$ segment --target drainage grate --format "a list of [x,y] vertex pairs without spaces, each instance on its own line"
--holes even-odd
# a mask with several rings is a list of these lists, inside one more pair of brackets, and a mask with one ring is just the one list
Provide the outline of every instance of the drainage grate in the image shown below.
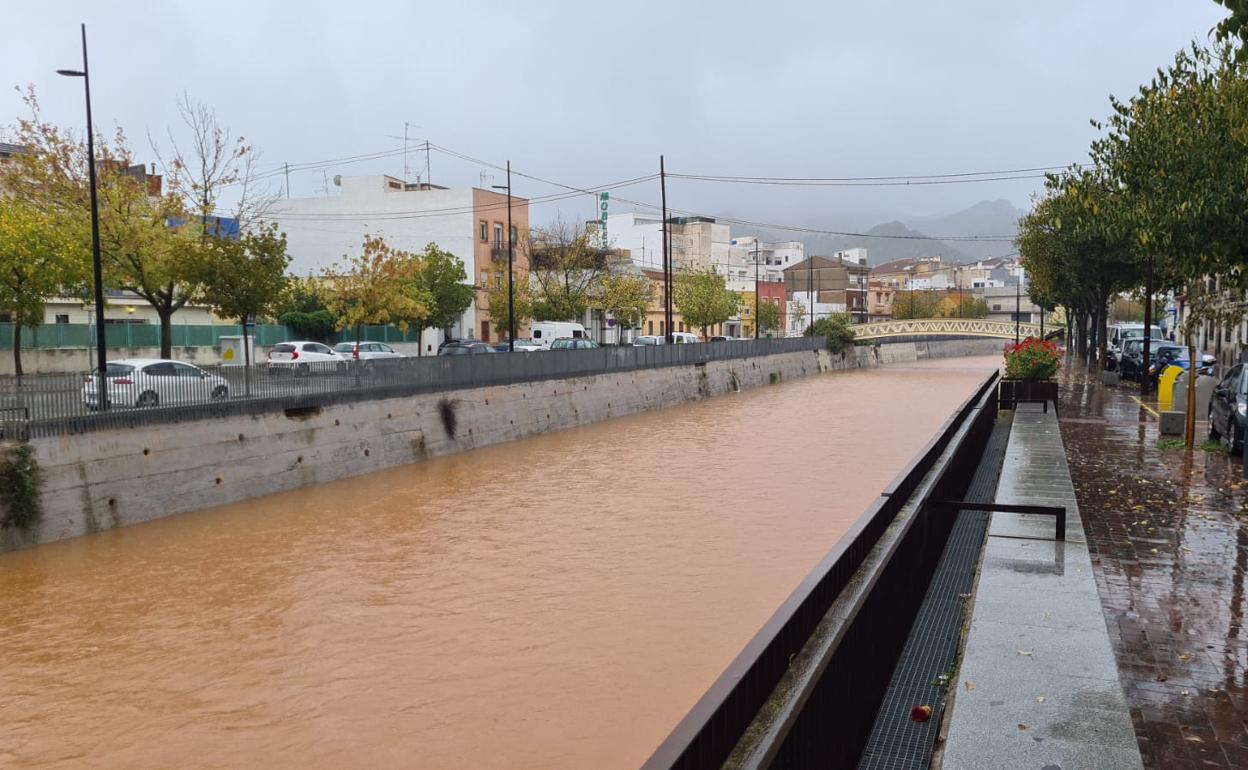
[[[947,543],[892,677],[859,765],[859,770],[925,770],[930,767],[947,685],[957,682],[942,682],[941,677],[951,671],[956,656],[966,603],[960,595],[970,592],[974,581],[973,572],[983,545],[989,513],[960,510]],[[1013,415],[1008,414],[997,419],[965,499],[969,502],[992,502],[995,496]],[[929,705],[934,710],[929,721],[922,723],[911,720],[911,709],[920,705]]]

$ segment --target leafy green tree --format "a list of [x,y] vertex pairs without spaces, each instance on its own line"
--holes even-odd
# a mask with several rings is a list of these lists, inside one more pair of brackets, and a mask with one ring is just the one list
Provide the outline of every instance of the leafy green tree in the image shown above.
[[649,280],[639,274],[621,271],[605,275],[600,282],[596,305],[605,312],[613,316],[619,329],[639,328],[646,314],[646,309],[651,299],[651,285]]
[[964,293],[960,296],[955,292],[944,297],[936,306],[934,312],[936,318],[965,318],[969,319],[986,317],[989,311],[987,303],[984,299],[976,297],[968,293]]
[[325,340],[337,329],[337,319],[328,308],[323,296],[325,290],[319,285],[318,278],[289,278],[286,288],[274,309],[278,323],[285,325],[298,336],[321,341]]
[[779,304],[768,300],[765,297],[757,311],[756,319],[759,326],[760,335],[765,336],[772,334],[779,329],[780,321],[780,313]]
[[1218,39],[1229,42],[1234,41],[1240,44],[1235,51],[1235,55],[1238,61],[1242,62],[1248,59],[1248,29],[1248,0],[1214,0],[1219,4],[1225,7],[1230,11],[1230,15],[1218,24],[1216,28]]
[[237,239],[215,238],[203,245],[199,279],[203,287],[200,298],[222,317],[238,319],[243,327],[243,345],[246,367],[251,365],[247,320],[271,313],[285,291],[288,281],[286,269],[290,261],[284,234],[278,232],[276,225],[269,225],[244,234]]
[[365,235],[360,255],[344,257],[344,261],[324,271],[328,308],[336,316],[338,331],[353,326],[356,330],[356,343],[360,342],[364,325],[395,324],[405,332],[413,321],[427,317],[432,299],[428,292],[414,288],[419,262],[415,255],[390,247],[381,236]]
[[727,288],[725,277],[712,269],[678,274],[673,287],[673,303],[684,319],[686,323],[701,329],[703,338],[707,337],[707,328],[725,322],[737,312],[740,304],[740,295]]
[[[429,243],[419,258],[419,263],[413,271],[414,279],[412,290],[416,298],[428,298],[426,315],[409,320],[420,336],[428,328],[449,329],[471,305],[474,297],[474,290],[467,277],[463,262],[451,253],[442,250],[434,243]],[[419,345],[418,355],[423,354],[423,345]]]
[[940,293],[931,291],[911,290],[899,290],[895,296],[892,308],[892,318],[900,320],[907,319],[928,319],[938,317],[938,309],[943,298]]
[[89,258],[80,239],[75,237],[53,216],[34,207],[24,200],[15,198],[0,198],[0,310],[10,315],[13,322],[14,364],[16,376],[20,377],[24,374],[21,356],[22,328],[37,328],[43,322],[45,301],[55,295],[86,296]]
[[788,315],[792,320],[794,329],[803,329],[807,318],[807,309],[806,305],[802,300],[794,298],[788,301]]
[[829,350],[834,353],[841,353],[854,343],[855,333],[851,326],[851,319],[847,313],[837,313],[817,320],[806,328],[804,336],[822,336],[827,338]]
[[[495,328],[507,338],[511,339],[510,319],[507,310],[509,299],[506,268],[489,272],[486,278],[486,294]],[[517,330],[533,319],[534,307],[534,294],[528,273],[515,272],[512,276],[514,300],[514,314]]]

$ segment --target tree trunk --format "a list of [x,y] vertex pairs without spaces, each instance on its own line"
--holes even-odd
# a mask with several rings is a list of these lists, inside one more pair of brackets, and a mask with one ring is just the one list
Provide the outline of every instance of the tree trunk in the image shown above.
[[242,333],[245,365],[244,370],[245,395],[250,396],[251,372],[251,361],[248,330],[247,325],[247,317],[242,318]]
[[1086,359],[1087,349],[1087,335],[1086,312],[1081,307],[1077,312],[1075,317],[1076,329],[1076,351],[1081,359]]
[[14,360],[15,374],[19,378],[23,376],[23,371],[21,355],[21,332],[22,326],[19,319],[15,318],[13,329]]
[[1097,339],[1098,365],[1101,369],[1106,368],[1108,350],[1107,341],[1108,309],[1107,310],[1108,298],[1103,298],[1098,307]]
[[160,322],[160,358],[167,359],[172,358],[172,315],[174,311],[167,303],[156,307]]
[[417,328],[418,357],[422,357],[424,345],[423,340],[423,333],[425,329],[422,325]]
[[1142,344],[1141,381],[1141,392],[1147,393],[1152,391],[1149,375],[1149,370],[1151,355],[1151,337],[1153,290],[1153,260],[1151,256],[1146,261],[1145,272],[1144,319],[1144,336]]

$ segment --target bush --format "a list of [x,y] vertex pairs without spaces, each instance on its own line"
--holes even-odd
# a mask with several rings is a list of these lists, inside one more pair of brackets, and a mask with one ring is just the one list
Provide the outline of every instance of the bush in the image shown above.
[[289,328],[298,336],[315,340],[323,340],[336,331],[336,318],[327,310],[321,309],[310,312],[290,311],[279,315],[278,321]]
[[841,353],[854,343],[855,333],[851,327],[848,314],[837,314],[819,319],[807,327],[804,333],[805,336],[823,336],[827,338],[828,348],[833,353]]
[[1007,345],[1004,352],[1006,368],[1005,376],[1010,379],[1047,380],[1054,376],[1060,367],[1060,352],[1056,344],[1042,339],[1028,338],[1021,343]]

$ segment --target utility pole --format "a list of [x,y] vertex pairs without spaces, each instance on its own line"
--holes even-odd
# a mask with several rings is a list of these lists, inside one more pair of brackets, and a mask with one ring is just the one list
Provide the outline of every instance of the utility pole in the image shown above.
[[671,282],[672,274],[669,236],[670,232],[666,199],[664,155],[660,155],[660,162],[661,200],[662,208],[663,230],[664,294],[664,308],[665,340],[667,344],[673,344],[672,325],[672,311]]
[[1015,319],[1016,323],[1015,334],[1015,345],[1019,344],[1020,340],[1021,308],[1021,275],[1017,278],[1016,287],[1016,304]]
[[104,314],[104,301],[97,190],[97,178],[94,148],[94,136],[91,107],[87,42],[84,22],[81,27],[83,63],[81,71],[65,69],[56,71],[63,76],[83,78],[85,91],[90,198],[95,314],[98,372],[97,407],[102,410],[109,409],[109,395],[107,389],[107,379],[106,332]]
[[405,120],[404,125],[403,144],[404,154],[404,165],[403,178],[405,186],[409,180],[408,145],[408,136],[409,122]]
[[759,272],[759,239],[757,235],[755,237],[755,287],[754,330],[754,337],[756,341],[760,338],[760,311]]
[[1153,270],[1154,264],[1151,252],[1146,259],[1145,268],[1145,290],[1143,314],[1144,318],[1144,339],[1142,343],[1141,388],[1142,392],[1151,392],[1150,366],[1151,346],[1152,303],[1153,285]]
[[493,185],[494,189],[506,189],[508,219],[507,223],[508,255],[508,306],[509,352],[514,352],[514,343],[516,331],[515,325],[514,304],[513,268],[514,258],[514,244],[512,220],[512,196],[510,174],[510,162],[508,159],[506,168],[507,180],[505,186]]
[[425,180],[428,185],[432,185],[431,173],[430,150],[430,143],[427,139],[425,142],[426,162],[426,171]]
[[813,261],[814,257],[813,255],[808,258],[808,294],[810,301],[810,323],[812,326],[817,319],[815,309],[815,294],[813,278]]
[[290,199],[289,163],[284,163],[285,176],[286,198]]

